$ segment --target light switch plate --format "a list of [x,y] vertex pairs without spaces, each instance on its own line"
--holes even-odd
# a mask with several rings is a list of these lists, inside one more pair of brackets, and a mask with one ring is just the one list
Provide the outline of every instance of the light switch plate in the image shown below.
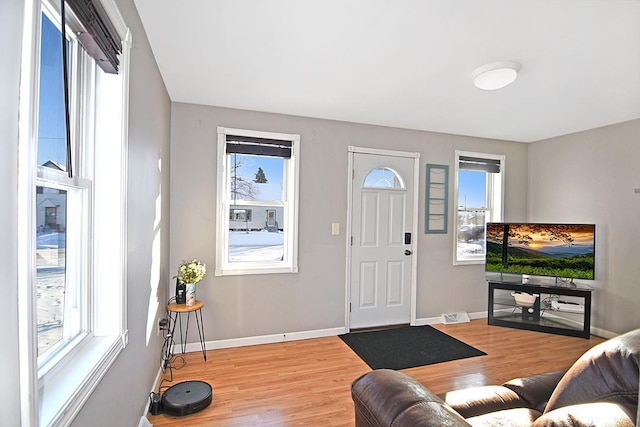
[[331,227],[332,233],[332,235],[339,235],[339,223],[332,223],[332,229]]

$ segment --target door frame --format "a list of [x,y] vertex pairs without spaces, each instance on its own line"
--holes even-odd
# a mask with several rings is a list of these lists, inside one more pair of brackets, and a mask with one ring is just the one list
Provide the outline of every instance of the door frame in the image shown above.
[[347,194],[348,198],[347,207],[346,236],[346,264],[345,281],[346,285],[345,294],[345,332],[350,331],[351,274],[351,270],[352,248],[351,243],[352,229],[352,216],[353,178],[354,154],[366,154],[410,158],[414,158],[413,201],[413,220],[411,225],[412,241],[410,248],[412,252],[411,261],[411,270],[409,303],[410,307],[410,326],[416,325],[416,300],[417,278],[417,252],[419,193],[420,153],[362,147],[354,146],[348,146],[348,184]]

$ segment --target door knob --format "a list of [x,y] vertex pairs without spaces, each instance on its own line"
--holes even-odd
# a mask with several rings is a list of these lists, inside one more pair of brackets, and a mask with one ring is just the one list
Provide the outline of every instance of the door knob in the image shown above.
[[404,251],[404,254],[407,255],[407,256],[412,254],[412,251],[407,249],[407,250]]

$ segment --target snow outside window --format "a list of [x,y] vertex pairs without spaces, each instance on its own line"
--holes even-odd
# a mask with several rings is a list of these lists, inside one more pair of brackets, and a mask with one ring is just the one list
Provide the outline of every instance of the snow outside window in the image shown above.
[[229,275],[297,272],[297,238],[299,135],[264,132],[218,127],[218,211],[217,232],[216,275]]

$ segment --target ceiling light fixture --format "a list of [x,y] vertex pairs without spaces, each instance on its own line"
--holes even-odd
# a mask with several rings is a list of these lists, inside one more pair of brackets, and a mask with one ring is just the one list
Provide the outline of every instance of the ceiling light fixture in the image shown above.
[[473,81],[475,86],[480,89],[487,90],[495,90],[503,88],[515,81],[519,70],[521,69],[521,65],[517,62],[513,61],[503,61],[484,65],[476,69],[473,74]]

